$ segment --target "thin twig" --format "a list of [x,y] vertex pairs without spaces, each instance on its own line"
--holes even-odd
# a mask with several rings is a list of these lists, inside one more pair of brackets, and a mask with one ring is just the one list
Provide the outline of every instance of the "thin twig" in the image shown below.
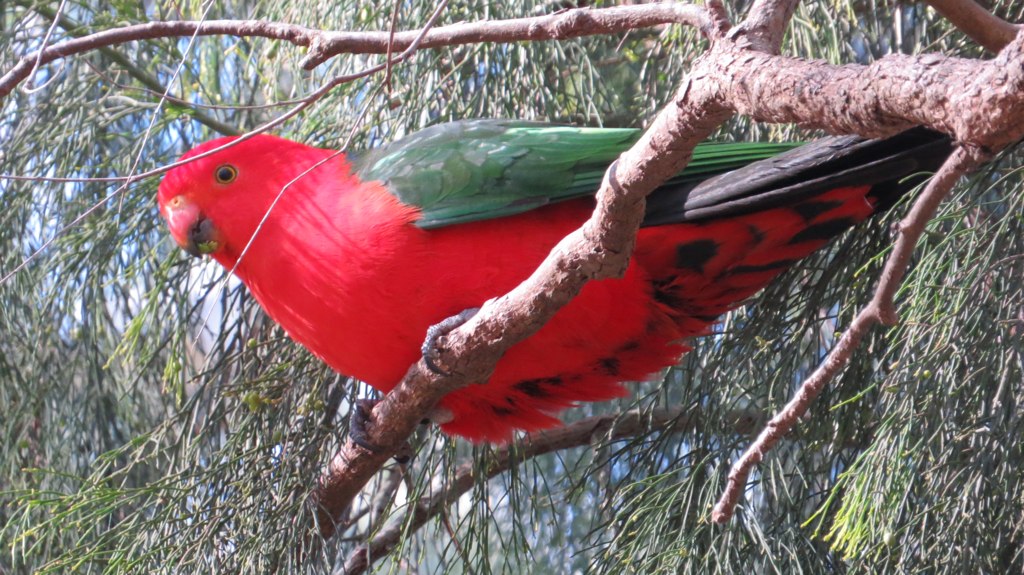
[[[398,22],[398,17],[400,6],[400,0],[395,0],[392,6],[392,16],[389,28],[389,39],[386,54],[386,61],[390,62],[394,47],[394,37],[397,30]],[[389,100],[391,99],[392,91],[392,68],[389,64],[385,72],[384,86]]]
[[[405,521],[395,521],[386,526],[366,544],[359,547],[348,556],[343,572],[347,575],[355,575],[365,572],[371,564],[387,556],[409,532],[417,530],[434,517],[441,514],[479,481],[494,477],[509,470],[514,465],[547,453],[590,444],[600,437],[608,441],[621,440],[652,432],[680,432],[693,429],[701,419],[695,411],[680,406],[647,412],[635,410],[613,415],[591,417],[558,429],[539,432],[526,437],[517,445],[504,447],[496,451],[486,466],[469,463],[462,465],[444,488],[415,502],[410,512],[413,516]],[[738,421],[744,416],[737,416]]]
[[712,521],[719,524],[727,522],[732,516],[736,505],[746,488],[750,472],[783,436],[789,432],[825,387],[847,364],[862,338],[875,323],[887,324],[896,320],[892,299],[909,264],[910,256],[919,238],[936,210],[958,179],[976,166],[982,157],[976,152],[962,147],[956,149],[930,181],[907,215],[899,224],[899,237],[883,271],[872,301],[862,309],[820,366],[805,380],[789,403],[770,420],[754,442],[734,464],[729,474],[726,488],[712,511]]
[[[166,87],[156,78],[134,64],[128,57],[109,47],[105,46],[97,48],[104,56],[112,60],[134,78],[143,84],[146,88],[136,88],[119,85],[113,79],[102,74],[86,61],[93,70],[113,84],[123,89],[137,89],[159,97],[167,92]],[[224,135],[239,135],[241,131],[195,108],[204,108],[218,109],[213,105],[200,105],[175,98],[167,95],[164,100],[193,108],[189,115],[196,121]],[[77,30],[82,26],[76,21],[62,13],[58,13],[46,6],[35,5],[25,0],[15,0],[15,4],[34,11],[54,21],[69,34],[76,37],[81,37],[85,35]],[[234,109],[238,107],[225,106],[225,108]]]
[[[37,58],[30,72],[30,76],[35,74],[41,66],[41,58],[44,50],[49,44],[50,39],[55,29],[58,25],[58,21],[54,17],[42,41],[42,46],[37,53]],[[42,90],[57,78],[60,74],[54,74],[43,84],[38,86],[32,85],[24,88],[24,92],[30,94],[35,93]],[[66,0],[62,0],[56,11],[57,17],[60,17],[66,4]]]

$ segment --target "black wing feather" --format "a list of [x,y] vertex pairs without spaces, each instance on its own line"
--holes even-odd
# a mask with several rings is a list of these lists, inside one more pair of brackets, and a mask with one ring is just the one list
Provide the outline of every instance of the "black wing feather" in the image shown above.
[[882,140],[868,140],[853,136],[826,138],[698,183],[665,186],[652,193],[648,200],[644,227],[727,217],[792,204],[819,193],[844,186],[872,185],[871,196],[878,198],[880,209],[886,209],[904,193],[916,187],[939,167],[953,149],[949,136],[922,128],[916,128]]

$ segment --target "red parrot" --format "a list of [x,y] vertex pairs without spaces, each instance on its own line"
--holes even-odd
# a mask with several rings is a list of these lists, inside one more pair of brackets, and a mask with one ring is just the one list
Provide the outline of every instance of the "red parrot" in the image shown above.
[[[336,370],[388,393],[420,355],[427,327],[511,290],[537,267],[556,243],[590,216],[595,192],[608,165],[639,136],[636,130],[567,127],[514,121],[474,120],[434,126],[376,150],[348,155],[262,134],[169,171],[159,187],[158,204],[176,242],[193,255],[209,254],[246,284],[263,308],[292,337]],[[504,442],[517,430],[531,431],[561,424],[555,415],[578,402],[606,400],[626,393],[620,382],[640,380],[678,361],[690,337],[704,333],[716,318],[765,286],[775,276],[852,225],[885,208],[922,181],[921,171],[934,171],[951,150],[948,138],[918,129],[884,140],[829,138],[804,146],[756,143],[700,145],[687,169],[652,193],[630,265],[623,278],[591,282],[542,329],[503,356],[489,381],[455,391],[442,399],[443,431],[478,441]],[[188,158],[228,143],[231,137],[205,143],[182,156]]]

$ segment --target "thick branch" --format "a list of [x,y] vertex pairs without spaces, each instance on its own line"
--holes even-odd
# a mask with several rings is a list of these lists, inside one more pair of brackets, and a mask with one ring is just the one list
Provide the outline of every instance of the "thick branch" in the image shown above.
[[767,54],[779,54],[786,29],[800,0],[755,0],[744,22],[731,31],[729,37],[735,39],[745,36],[748,47]]
[[899,225],[900,234],[893,251],[887,261],[873,299],[857,316],[818,369],[805,380],[789,403],[770,420],[758,437],[731,469],[726,488],[712,511],[712,521],[725,524],[732,516],[735,506],[745,489],[750,472],[783,436],[789,432],[825,387],[848,363],[862,338],[875,323],[890,323],[895,321],[892,300],[909,264],[910,256],[926,225],[958,179],[976,166],[981,157],[964,148],[958,148],[929,182],[925,190]]
[[673,3],[616,7],[600,9],[574,9],[543,16],[499,21],[462,24],[433,28],[418,40],[422,31],[391,32],[338,32],[322,31],[298,25],[252,20],[158,21],[111,29],[49,46],[40,53],[36,52],[26,55],[0,79],[0,98],[4,98],[21,82],[28,78],[34,68],[68,56],[134,41],[169,37],[225,35],[243,37],[259,37],[282,40],[311,49],[303,62],[303,68],[311,69],[333,56],[343,53],[376,53],[380,54],[407,49],[414,41],[418,42],[417,49],[470,43],[562,39],[582,36],[623,32],[641,27],[672,23],[686,23],[700,28],[707,37],[718,36],[723,22],[701,7]]
[[770,55],[742,49],[728,42],[715,43],[710,55],[693,68],[692,74],[707,78],[708,88],[722,94],[738,112],[763,122],[782,123],[793,122],[805,127],[823,129],[834,134],[858,134],[868,137],[886,137],[920,124],[951,134],[960,142],[989,150],[998,150],[1018,140],[1024,129],[1024,34],[1020,34],[995,59],[986,62],[934,55],[913,56],[890,55],[868,66],[856,65],[835,66],[819,61],[808,61]]
[[926,0],[933,8],[971,38],[991,52],[996,53],[1000,51],[1016,37],[1022,27],[1007,22],[989,12],[972,0]]

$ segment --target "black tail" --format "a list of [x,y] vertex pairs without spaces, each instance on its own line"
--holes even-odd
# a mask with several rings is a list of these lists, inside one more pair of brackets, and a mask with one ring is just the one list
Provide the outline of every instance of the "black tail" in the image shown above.
[[644,227],[725,217],[789,205],[819,193],[841,187],[871,185],[872,189],[869,195],[877,199],[879,210],[887,209],[905,193],[919,185],[938,169],[952,151],[951,139],[944,134],[921,128],[916,128],[883,140],[867,140],[854,136],[826,138],[698,183],[669,184],[653,192],[648,199]]

